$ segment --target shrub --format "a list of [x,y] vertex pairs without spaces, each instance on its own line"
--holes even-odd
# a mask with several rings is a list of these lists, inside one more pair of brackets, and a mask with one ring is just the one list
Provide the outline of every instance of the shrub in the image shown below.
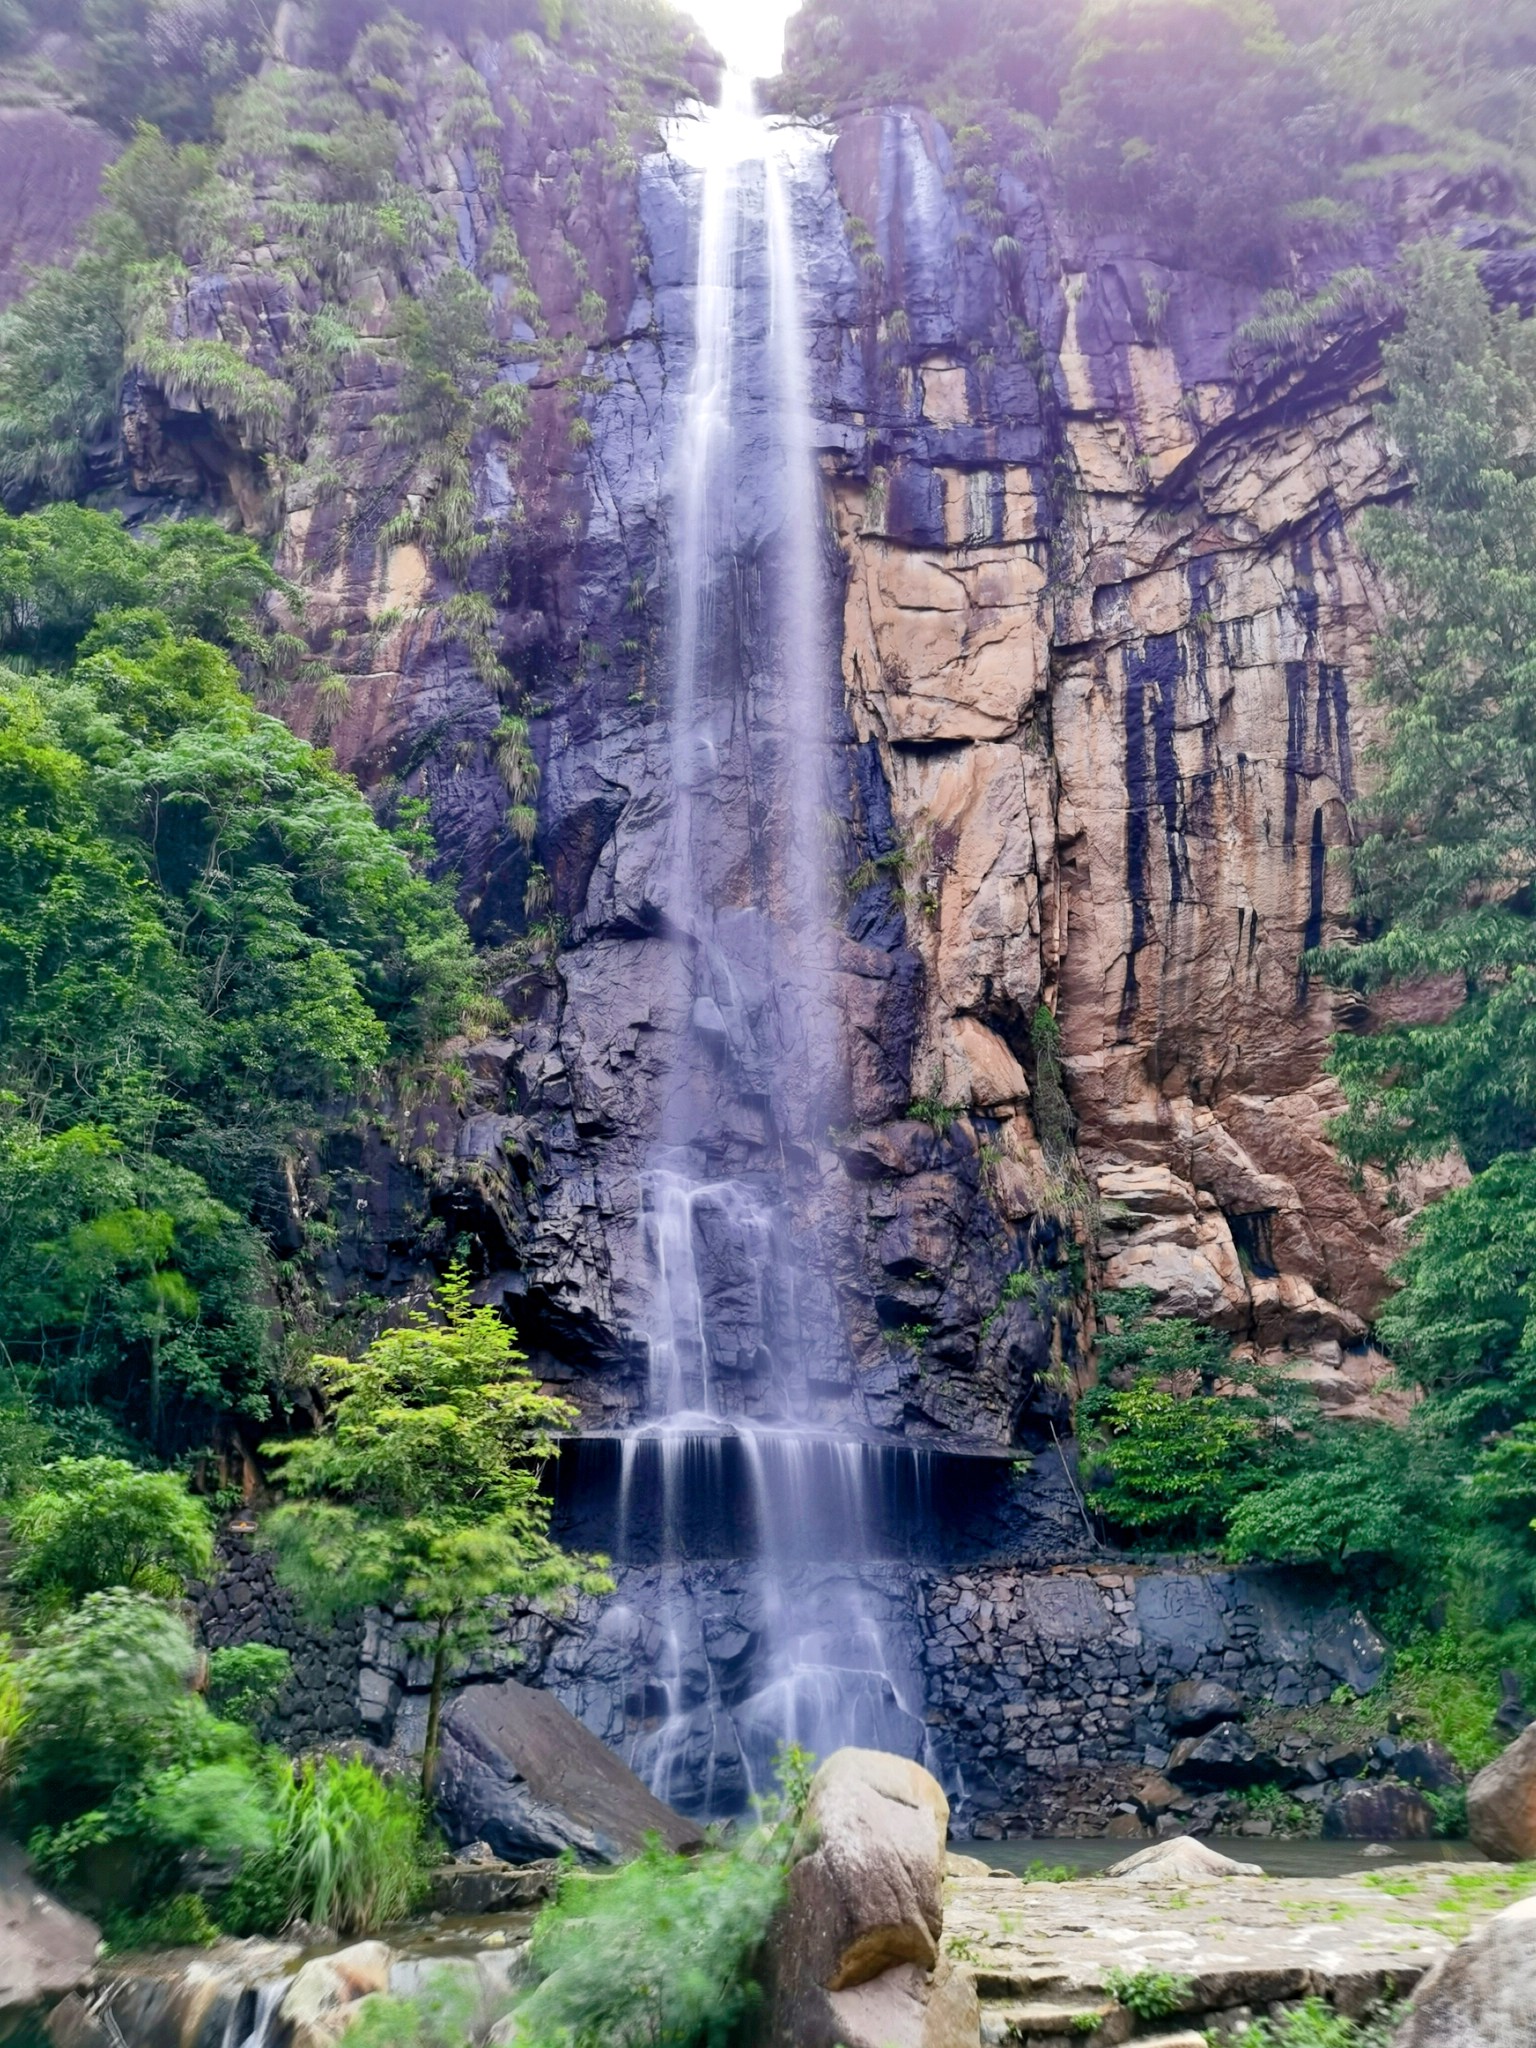
[[253,1643],[216,1650],[209,1656],[206,1692],[210,1707],[223,1718],[249,1726],[256,1726],[273,1707],[289,1675],[291,1660],[286,1651],[266,1644]]
[[10,1638],[0,1633],[0,1798],[4,1795],[19,1767],[24,1739],[27,1717],[21,1667],[12,1653]]
[[295,1773],[281,1757],[270,1762],[275,1835],[270,1849],[244,1867],[231,1888],[220,1918],[233,1933],[276,1933],[297,1917],[346,1935],[364,1933],[403,1918],[420,1897],[431,1855],[419,1802],[403,1791],[386,1784],[361,1761],[330,1758],[307,1762]]
[[115,1586],[168,1597],[180,1596],[187,1578],[207,1571],[214,1551],[208,1506],[191,1496],[178,1473],[138,1470],[121,1459],[65,1458],[44,1469],[36,1486],[12,1511],[10,1529],[19,1551],[11,1572],[14,1582],[43,1607],[77,1604],[89,1594]]
[[154,1600],[118,1589],[90,1594],[78,1609],[48,1627],[21,1667],[21,1688],[29,1729],[16,1792],[25,1815],[64,1821],[105,1803],[116,1793],[196,1754],[199,1717],[209,1718],[189,1687],[197,1660],[186,1626],[175,1613]]
[[785,1889],[778,1860],[745,1851],[685,1858],[667,1854],[653,1838],[647,1852],[612,1876],[567,1878],[535,1926],[529,1959],[539,1984],[518,2006],[513,2041],[521,2048],[725,2048],[760,1996],[750,1968]]
[[1136,1971],[1112,1970],[1105,1975],[1105,1990],[1140,2019],[1164,2018],[1180,2010],[1190,1999],[1193,1989],[1191,1980],[1167,1972],[1147,1970]]

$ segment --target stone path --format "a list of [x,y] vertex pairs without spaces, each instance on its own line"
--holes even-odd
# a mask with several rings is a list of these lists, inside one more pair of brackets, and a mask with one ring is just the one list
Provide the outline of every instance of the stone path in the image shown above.
[[[1150,1883],[1106,1878],[1034,1884],[966,1858],[953,1858],[946,1893],[944,1947],[977,1980],[984,2044],[1028,2043],[1028,2048],[1087,2048],[1133,2040],[1168,2048],[1201,2048],[1207,2026],[1220,2038],[1267,2011],[1314,1994],[1356,2017],[1381,1999],[1404,1995],[1447,1949],[1502,1908],[1536,1889],[1536,1864],[1509,1869],[1484,1863],[1394,1865],[1381,1871],[1309,1881],[1235,1876],[1197,1882]],[[1165,2007],[1160,2016],[1138,2017],[1122,2000]],[[1150,1977],[1166,1979],[1159,1999]]]

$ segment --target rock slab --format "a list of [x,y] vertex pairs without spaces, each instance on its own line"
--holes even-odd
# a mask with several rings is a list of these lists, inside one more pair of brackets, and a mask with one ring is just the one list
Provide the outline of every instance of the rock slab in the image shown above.
[[1508,1749],[1476,1775],[1467,1792],[1469,1834],[1476,1847],[1496,1861],[1520,1861],[1536,1856],[1536,1725],[1526,1729]]
[[66,1908],[35,1883],[23,1852],[14,1844],[0,1842],[0,2034],[5,2031],[4,2020],[42,2002],[62,1997],[83,1980],[92,1967],[100,1937],[94,1924]]
[[1508,1908],[1472,1934],[1426,1976],[1417,1989],[1408,2018],[1395,2036],[1393,2048],[1536,2048],[1536,1897]]
[[587,1863],[612,1863],[639,1852],[652,1832],[674,1851],[696,1846],[702,1839],[699,1829],[655,1798],[629,1768],[551,1694],[510,1680],[469,1687],[457,1697],[444,1718],[437,1784],[438,1813],[454,1847],[479,1839],[508,1864],[525,1864],[572,1850]]

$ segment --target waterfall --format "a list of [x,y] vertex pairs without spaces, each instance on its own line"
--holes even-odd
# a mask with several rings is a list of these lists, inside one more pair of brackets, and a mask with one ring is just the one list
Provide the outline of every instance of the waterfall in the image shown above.
[[[668,147],[696,243],[690,368],[664,505],[671,546],[671,834],[662,910],[676,978],[677,1049],[664,1086],[658,1141],[642,1181],[642,1228],[650,1275],[648,1414],[623,1443],[616,1552],[658,1556],[646,1597],[649,1652],[631,1761],[658,1794],[696,1813],[731,1812],[771,1784],[774,1753],[787,1741],[821,1754],[849,1742],[925,1755],[921,1684],[899,1584],[875,1560],[876,1529],[892,1456],[920,1469],[926,1454],[878,1447],[817,1428],[807,1331],[828,1316],[807,1297],[796,1204],[817,1172],[839,1068],[838,1031],[830,997],[829,720],[839,682],[793,210],[795,176],[822,139],[759,118],[746,80],[727,77],[720,106],[674,125]],[[700,1565],[689,1543],[702,1522],[725,1534],[732,1566]]]

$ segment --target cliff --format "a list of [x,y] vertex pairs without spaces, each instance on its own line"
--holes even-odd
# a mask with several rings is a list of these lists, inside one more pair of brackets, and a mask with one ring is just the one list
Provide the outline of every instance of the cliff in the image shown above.
[[[1377,1412],[1369,1329],[1404,1222],[1436,1180],[1351,1179],[1329,1145],[1328,1039],[1363,1019],[1305,972],[1306,952],[1346,932],[1352,800],[1368,785],[1373,718],[1363,688],[1383,598],[1358,547],[1359,514],[1402,488],[1375,421],[1385,305],[1343,311],[1288,347],[1246,339],[1258,290],[1153,261],[1131,235],[1088,237],[1065,221],[1048,180],[997,172],[1002,234],[977,234],[949,137],[929,114],[901,107],[852,115],[798,151],[790,196],[814,343],[811,376],[843,698],[825,829],[844,890],[831,990],[839,1044],[830,1072],[784,1088],[764,1077],[796,1044],[798,992],[774,979],[752,902],[775,899],[784,749],[715,705],[714,900],[739,904],[730,975],[704,1018],[677,981],[665,930],[666,847],[681,758],[669,711],[668,531],[660,510],[694,346],[686,166],[654,145],[676,85],[524,36],[464,44],[429,31],[380,70],[329,81],[358,117],[388,118],[395,180],[433,229],[410,251],[295,269],[295,214],[270,201],[277,144],[245,145],[254,201],[234,248],[193,262],[166,302],[172,344],[220,343],[286,389],[311,379],[277,428],[143,353],[124,384],[118,447],[97,480],[138,514],[207,506],[274,542],[277,566],[305,592],[304,642],[347,682],[344,698],[299,676],[280,708],[389,804],[418,795],[495,975],[507,1022],[450,1049],[450,1078],[377,1137],[313,1160],[293,1206],[340,1219],[327,1285],[408,1286],[433,1238],[468,1223],[488,1249],[483,1285],[593,1422],[623,1422],[641,1400],[650,1309],[643,1214],[666,1077],[687,1069],[710,1100],[722,1183],[772,1163],[793,1192],[785,1230],[797,1298],[775,1304],[752,1284],[750,1240],[699,1219],[704,1291],[736,1410],[781,1413],[772,1322],[793,1322],[805,1366],[798,1411],[861,1429],[1008,1443],[1044,1435],[1060,1416],[1062,1374],[1084,1360],[1083,1282],[1140,1287],[1311,1381],[1337,1413]],[[397,308],[455,264],[486,281],[492,306],[491,380],[526,394],[517,434],[478,421],[466,440],[469,516],[484,544],[450,567],[429,509],[445,478],[401,439]],[[1424,222],[1494,242],[1482,189],[1381,181],[1375,255]],[[734,517],[744,599],[787,538],[771,480],[745,472]],[[110,148],[99,140],[51,200],[61,235]],[[297,44],[264,77],[296,106],[317,89]],[[338,304],[355,339],[315,368],[316,317]],[[767,673],[775,629],[759,620],[746,666]],[[36,251],[20,202],[2,245]]]

